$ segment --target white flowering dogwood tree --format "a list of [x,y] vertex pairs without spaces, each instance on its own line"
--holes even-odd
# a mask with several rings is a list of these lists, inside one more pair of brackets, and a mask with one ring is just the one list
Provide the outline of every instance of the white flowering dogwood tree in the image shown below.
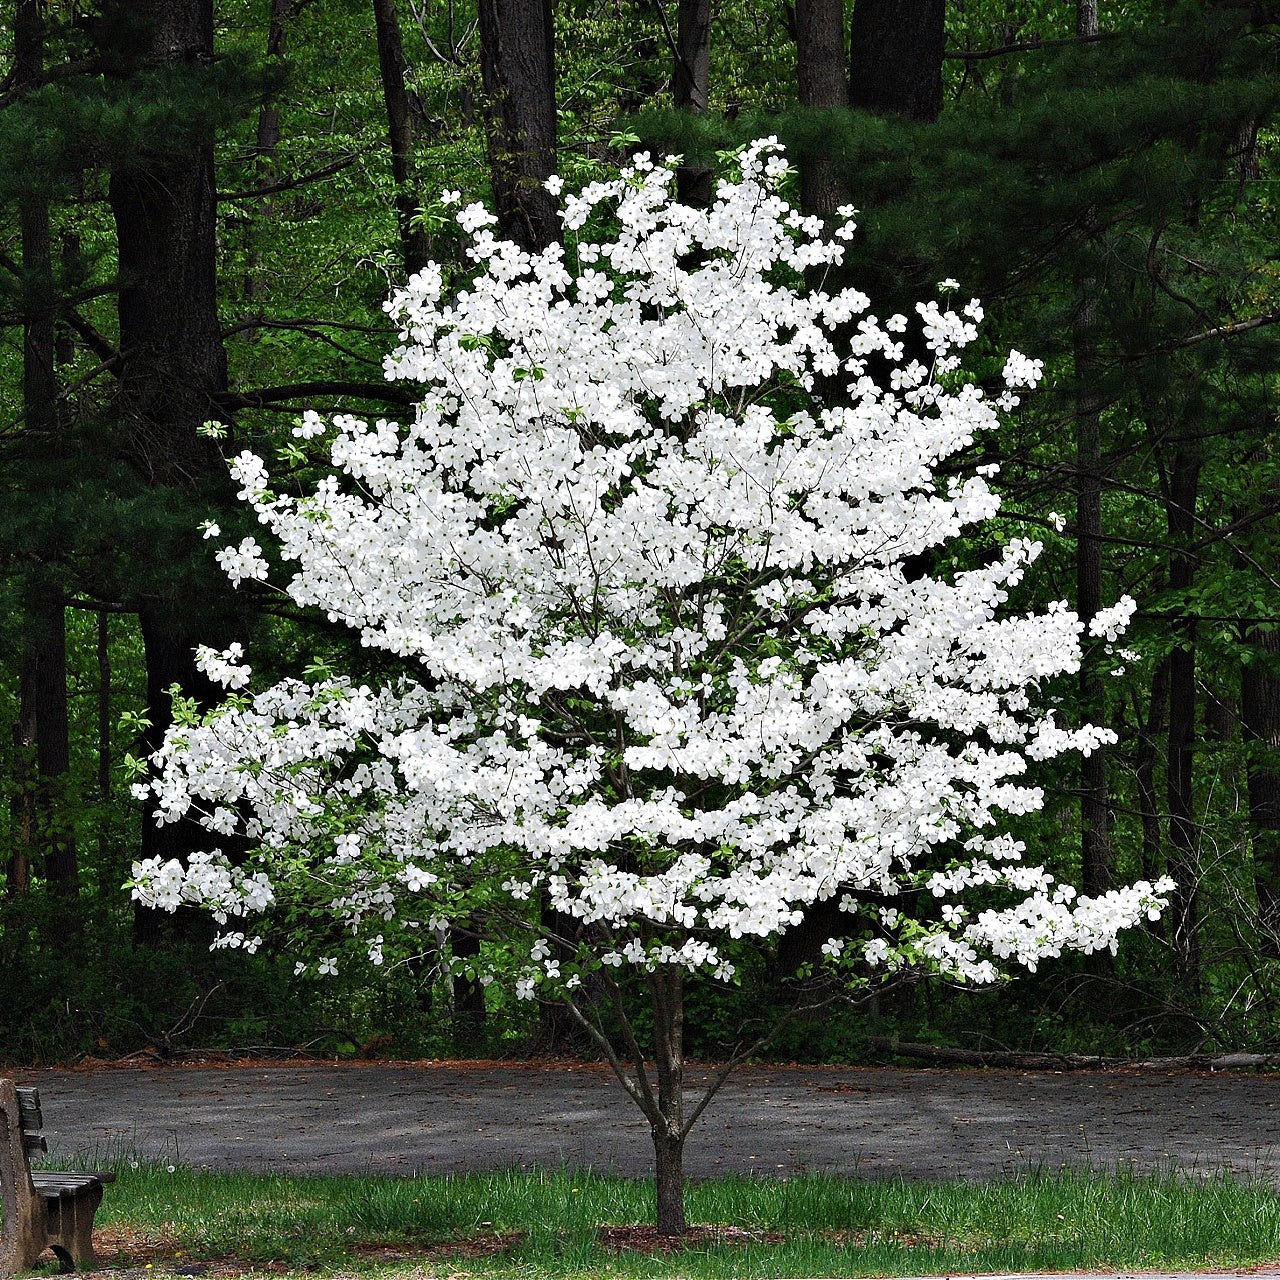
[[[1081,623],[1062,603],[1028,616],[1006,603],[1039,546],[1016,539],[988,566],[933,577],[904,572],[904,564],[995,515],[999,503],[983,475],[940,481],[935,472],[1038,378],[1039,363],[1011,353],[995,404],[958,371],[982,309],[923,302],[914,317],[876,318],[857,289],[806,290],[805,275],[840,260],[852,210],[830,238],[777,194],[786,163],[773,139],[750,145],[707,209],[674,202],[671,169],[640,156],[616,178],[562,197],[566,242],[533,255],[495,238],[482,206],[458,212],[475,268],[465,288],[446,296],[440,269],[429,266],[387,304],[402,331],[386,374],[421,385],[419,406],[408,423],[305,416],[294,434],[327,440],[334,471],[303,496],[277,491],[258,456],[237,456],[233,474],[293,572],[283,590],[403,661],[404,676],[379,688],[323,672],[255,692],[240,650],[201,653],[205,670],[229,688],[225,703],[205,715],[186,707],[140,791],[165,820],[195,813],[210,831],[210,848],[184,865],[137,864],[134,893],[150,905],[203,904],[222,922],[221,946],[259,946],[258,918],[341,920],[377,964],[394,938],[430,937],[448,920],[480,921],[489,940],[478,963],[515,967],[519,996],[565,999],[648,1121],[655,1141],[659,1230],[684,1231],[682,1147],[715,1088],[685,1099],[682,990],[692,974],[731,979],[743,947],[772,945],[820,902],[844,909],[810,976],[853,995],[891,977],[928,972],[979,985],[1063,951],[1114,948],[1118,932],[1158,913],[1170,885],[1139,883],[1090,900],[1023,860],[1003,820],[1041,805],[1027,763],[1098,745],[1105,730],[1065,727],[1037,694],[1043,682],[1079,664]],[[268,579],[263,551],[249,538],[219,555],[232,579]],[[629,1020],[627,990],[639,986],[652,1004],[651,1040]],[[1117,635],[1133,605],[1125,601],[1093,622],[1096,634]],[[217,843],[232,834],[255,850],[233,866]],[[820,403],[814,385],[848,384],[840,403]],[[298,962],[331,973],[339,959],[311,951]]]

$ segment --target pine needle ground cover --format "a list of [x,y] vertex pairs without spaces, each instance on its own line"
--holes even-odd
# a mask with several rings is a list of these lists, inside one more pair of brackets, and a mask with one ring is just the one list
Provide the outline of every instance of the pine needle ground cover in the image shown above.
[[651,1184],[572,1171],[503,1173],[437,1178],[299,1178],[210,1172],[123,1160],[99,1216],[102,1267],[139,1276],[172,1273],[212,1278],[248,1273],[441,1277],[583,1277],[872,1276],[1092,1270],[1196,1270],[1255,1266],[1280,1259],[1280,1199],[1267,1184],[1221,1177],[1053,1172],[986,1184],[863,1181],[810,1174],[787,1179],[727,1178],[690,1185],[690,1235],[677,1244],[659,1247],[651,1227]]

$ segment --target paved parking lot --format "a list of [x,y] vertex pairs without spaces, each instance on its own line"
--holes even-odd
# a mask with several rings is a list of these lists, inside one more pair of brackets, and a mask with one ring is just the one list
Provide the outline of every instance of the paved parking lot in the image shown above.
[[[119,1152],[201,1166],[304,1173],[369,1172],[409,1174],[535,1166],[590,1166],[627,1175],[650,1175],[652,1154],[647,1125],[606,1068],[568,1065],[286,1064],[272,1065],[129,1068],[14,1073],[41,1088],[47,1129],[57,1156],[77,1158]],[[686,1173],[697,1178],[731,1171],[778,1175],[809,1169],[882,1177],[984,1179],[1033,1167],[1180,1168],[1208,1174],[1223,1169],[1280,1182],[1280,1078],[1229,1073],[952,1071],[753,1066],[736,1072],[696,1125],[686,1150]],[[691,1069],[690,1088],[703,1077]]]

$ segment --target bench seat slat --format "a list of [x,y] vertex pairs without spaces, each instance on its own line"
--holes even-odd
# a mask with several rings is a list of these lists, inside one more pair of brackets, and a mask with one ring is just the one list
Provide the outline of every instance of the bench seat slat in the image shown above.
[[115,1180],[115,1174],[108,1172],[74,1171],[33,1171],[31,1177],[34,1188],[43,1194],[58,1193],[70,1193],[96,1185],[102,1185]]

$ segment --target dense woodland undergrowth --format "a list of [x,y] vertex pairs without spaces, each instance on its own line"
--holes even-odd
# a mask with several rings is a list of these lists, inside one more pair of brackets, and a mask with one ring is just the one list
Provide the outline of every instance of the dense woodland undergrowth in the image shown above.
[[[1270,5],[1052,2],[681,0],[498,0],[427,6],[411,0],[3,0],[0,135],[0,669],[0,1060],[38,1061],[214,1046],[413,1056],[565,1048],[567,1026],[441,965],[484,944],[460,929],[378,971],[346,964],[336,980],[302,979],[268,941],[256,955],[208,951],[208,924],[135,909],[124,886],[134,858],[201,848],[200,830],[152,825],[129,794],[130,764],[154,746],[168,721],[170,685],[207,697],[192,646],[248,638],[266,675],[324,662],[386,676],[391,664],[265,590],[230,593],[198,526],[215,520],[230,541],[250,532],[220,458],[250,446],[305,480],[317,461],[289,431],[303,407],[395,417],[409,393],[381,382],[387,290],[431,256],[458,273],[460,241],[439,196],[452,188],[490,200],[507,235],[538,248],[558,234],[541,178],[602,176],[644,145],[684,155],[682,194],[704,201],[710,171],[749,136],[778,134],[799,166],[792,198],[819,215],[852,201],[861,223],[845,269],[886,316],[951,277],[986,304],[988,356],[1014,346],[1046,361],[1046,379],[998,434],[976,442],[963,466],[997,462],[1006,505],[993,537],[1036,536],[1047,546],[1019,605],[1065,598],[1086,618],[1127,591],[1140,605],[1122,659],[1092,651],[1079,678],[1054,689],[1066,721],[1113,727],[1117,746],[1042,772],[1049,803],[1019,830],[1030,857],[1090,889],[1168,872],[1181,886],[1164,920],[1111,955],[1058,961],[1017,985],[980,995],[936,984],[884,991],[874,1003],[787,1027],[770,1051],[781,1058],[857,1060],[869,1035],[980,1047],[1140,1054],[1277,1046],[1280,972],[1280,549],[1277,455],[1276,117],[1280,28]],[[685,1034],[691,1055],[723,1059],[785,991],[766,962],[729,987],[690,985]],[[790,962],[824,935],[817,920],[782,938]],[[954,548],[954,565],[980,561],[995,548],[975,538]]]

